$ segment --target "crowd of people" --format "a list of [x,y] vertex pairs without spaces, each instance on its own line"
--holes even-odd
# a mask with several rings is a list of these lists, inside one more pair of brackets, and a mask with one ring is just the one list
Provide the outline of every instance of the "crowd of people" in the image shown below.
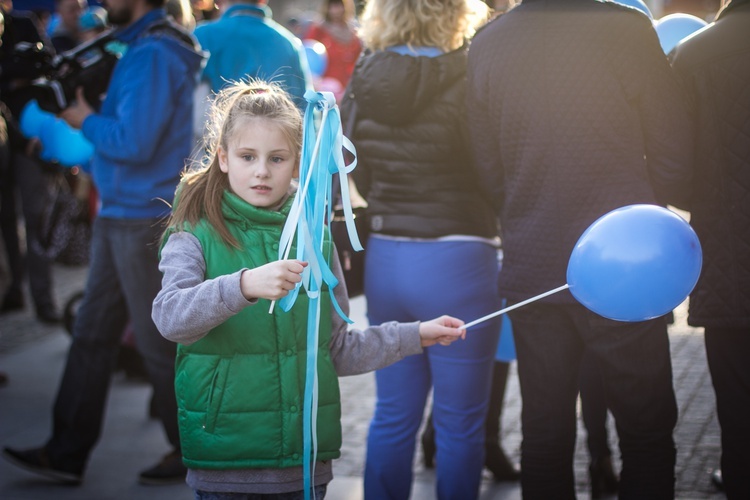
[[[509,361],[497,358],[502,319],[498,317],[467,330],[463,323],[564,284],[568,259],[581,233],[601,215],[625,205],[650,204],[687,210],[703,247],[703,271],[690,299],[688,323],[703,327],[722,434],[721,472],[714,478],[730,499],[750,499],[750,330],[750,37],[750,0],[726,1],[711,24],[665,55],[651,21],[641,10],[609,1],[367,0],[357,16],[353,0],[324,0],[317,20],[293,32],[274,20],[266,0],[104,0],[102,8],[77,0],[58,0],[50,26],[2,1],[0,160],[2,241],[10,273],[1,312],[23,310],[25,276],[39,321],[59,322],[58,305],[52,300],[51,259],[39,243],[45,186],[58,171],[39,156],[39,138],[23,136],[19,121],[47,60],[106,32],[125,47],[99,103],[78,87],[73,103],[58,114],[93,145],[93,157],[84,168],[96,187],[97,211],[92,227],[89,274],[55,401],[50,439],[34,448],[5,447],[2,456],[17,466],[67,484],[80,484],[100,435],[114,364],[126,326],[130,324],[154,394],[152,407],[172,451],[138,476],[144,485],[186,481],[199,499],[324,497],[341,444],[339,376],[375,371],[376,405],[367,440],[364,491],[365,499],[408,499],[412,486],[414,457],[421,442],[426,465],[435,466],[437,499],[478,498],[485,466],[498,481],[520,481],[524,499],[576,498],[573,461],[579,395],[588,438],[592,498],[617,493],[620,498],[674,498],[677,418],[666,317],[636,322],[613,321],[588,310],[565,291],[510,312],[522,399],[521,464],[511,463],[498,436]],[[358,150],[353,184],[366,202],[368,230],[363,284],[370,327],[362,331],[347,326],[348,298],[342,266],[330,236],[323,237],[323,256],[340,285],[316,295],[302,290],[290,311],[268,306],[299,289],[310,263],[278,257],[279,240],[294,203],[302,144],[304,111],[317,77],[333,78],[345,89],[340,103],[342,127]],[[312,359],[317,367],[312,464],[304,381]],[[319,41],[328,53],[325,73],[313,76],[301,38]],[[608,411],[616,423],[621,469],[614,471],[606,428]],[[316,325],[317,344],[309,344],[310,325]],[[20,241],[18,220],[24,220],[26,242]]]

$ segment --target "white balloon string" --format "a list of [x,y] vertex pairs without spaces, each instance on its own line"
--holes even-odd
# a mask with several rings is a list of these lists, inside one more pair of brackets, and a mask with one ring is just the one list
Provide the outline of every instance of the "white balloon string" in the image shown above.
[[461,328],[467,329],[485,321],[510,311],[521,307],[525,305],[548,296],[559,292],[569,288],[568,283],[562,286],[536,296],[500,310],[492,313],[468,323]]

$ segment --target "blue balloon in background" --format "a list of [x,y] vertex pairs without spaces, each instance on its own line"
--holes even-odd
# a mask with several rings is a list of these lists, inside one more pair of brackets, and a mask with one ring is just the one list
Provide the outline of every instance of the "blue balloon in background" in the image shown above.
[[86,139],[81,131],[70,126],[63,120],[58,120],[55,126],[56,157],[58,162],[62,165],[68,167],[87,164],[93,155],[94,151],[93,145]]
[[653,19],[653,15],[647,5],[641,0],[611,0],[616,3],[627,6],[635,8],[641,11],[647,15],[651,19]]
[[665,16],[654,23],[654,26],[662,48],[665,54],[669,54],[679,42],[690,35],[706,26],[707,22],[693,15],[680,13]]
[[25,106],[21,112],[19,119],[19,123],[22,134],[28,138],[39,137],[43,128],[55,120],[55,115],[51,113],[42,110],[38,105],[37,100],[30,100]]
[[698,280],[702,262],[701,247],[697,236],[688,223],[675,213],[655,205],[631,205],[612,211],[595,221],[580,237],[570,257],[567,272],[567,282],[574,297],[585,306],[601,316],[620,321],[643,321],[667,314],[687,298]]
[[308,64],[312,74],[316,77],[320,78],[325,72],[328,62],[328,55],[325,46],[320,42],[311,39],[303,40],[303,43],[308,62]]
[[94,151],[93,145],[84,137],[82,132],[69,126],[63,119],[53,118],[48,125],[42,131],[39,137],[42,144],[42,150],[39,157],[47,161],[57,161],[62,165],[68,167],[87,164],[90,160]]

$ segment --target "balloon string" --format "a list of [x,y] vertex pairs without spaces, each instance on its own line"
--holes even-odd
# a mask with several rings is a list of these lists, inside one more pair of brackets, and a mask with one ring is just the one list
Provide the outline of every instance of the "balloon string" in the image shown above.
[[494,317],[501,315],[505,313],[523,306],[527,304],[564,290],[569,288],[569,284],[564,285],[536,296],[523,301],[480,318],[464,325],[463,328],[467,329]]

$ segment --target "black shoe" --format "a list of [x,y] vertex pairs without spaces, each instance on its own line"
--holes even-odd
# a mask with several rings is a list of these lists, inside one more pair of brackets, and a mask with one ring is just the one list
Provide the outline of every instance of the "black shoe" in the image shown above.
[[16,466],[26,470],[69,485],[80,485],[82,481],[83,476],[81,471],[76,471],[64,470],[52,466],[45,447],[26,450],[17,450],[6,447],[3,450],[3,456],[7,461]]
[[57,311],[54,306],[50,305],[46,305],[37,307],[36,314],[37,319],[41,322],[48,324],[55,324],[60,323],[61,319],[61,315]]
[[487,442],[485,445],[485,466],[493,475],[496,481],[518,481],[520,478],[520,470],[510,462],[503,450],[496,442]]
[[715,469],[711,474],[711,480],[714,486],[720,491],[724,491],[723,477],[721,469]]
[[606,456],[592,461],[589,467],[589,472],[591,484],[591,498],[596,499],[600,498],[604,495],[608,495],[617,493],[619,484],[618,478],[614,471],[611,459],[611,456]]
[[0,307],[0,312],[10,312],[19,311],[24,309],[24,301],[22,292],[19,290],[15,291],[11,290],[6,293],[6,294]]
[[166,455],[159,464],[152,467],[141,472],[139,476],[139,483],[147,485],[164,485],[184,482],[186,478],[187,468],[183,465],[180,451],[175,450]]

